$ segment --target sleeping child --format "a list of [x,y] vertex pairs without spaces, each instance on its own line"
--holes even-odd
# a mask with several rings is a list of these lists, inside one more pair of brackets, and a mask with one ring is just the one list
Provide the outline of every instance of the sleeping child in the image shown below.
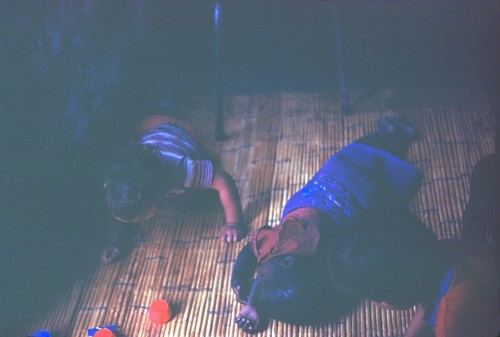
[[174,197],[186,190],[211,189],[217,191],[224,211],[225,221],[220,232],[220,240],[227,242],[240,240],[244,233],[240,200],[233,178],[219,166],[207,159],[200,146],[194,128],[186,122],[162,115],[153,115],[141,121],[137,128],[137,135],[114,156],[107,167],[104,183],[105,200],[110,218],[110,242],[101,255],[101,263],[109,263],[124,255],[131,245],[130,237],[135,224],[148,219],[154,215],[160,201],[167,197]]
[[[401,159],[415,136],[413,129],[389,117],[378,120],[378,130],[345,147],[329,159],[307,184],[290,198],[284,208],[280,225],[274,227],[264,226],[253,233],[251,240],[240,252],[233,268],[231,284],[237,300],[244,305],[236,318],[236,323],[243,331],[254,333],[264,329],[269,317],[292,323],[305,323],[339,319],[350,311],[360,300],[369,299],[387,308],[406,308],[419,304],[419,309],[406,336],[450,336],[436,333],[443,330],[443,319],[446,308],[441,299],[446,298],[447,285],[458,282],[456,277],[464,275],[455,267],[464,261],[459,252],[439,242],[433,232],[425,227],[418,218],[406,211],[422,177],[414,167]],[[490,307],[495,301],[495,274],[487,267],[474,269],[479,278],[485,275],[483,289],[471,295],[471,303],[484,301],[484,291],[490,298],[480,308],[487,313],[479,324],[492,325]]]

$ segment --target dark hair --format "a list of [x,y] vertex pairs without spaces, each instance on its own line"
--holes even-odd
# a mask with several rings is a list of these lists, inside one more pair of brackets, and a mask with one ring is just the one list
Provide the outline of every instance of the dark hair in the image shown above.
[[407,212],[387,216],[372,213],[331,238],[327,245],[326,262],[330,279],[337,288],[353,295],[377,301],[383,301],[400,308],[412,306],[418,303],[426,303],[434,298],[437,293],[439,283],[447,269],[451,266],[452,257],[438,241],[433,232],[425,227],[416,217]]
[[106,166],[105,170],[104,181],[105,199],[109,212],[113,215],[125,220],[132,220],[143,212],[147,211],[157,200],[161,193],[167,187],[162,185],[162,176],[163,174],[160,160],[156,157],[153,148],[130,142],[124,147],[115,152]]
[[[463,229],[462,234],[462,238],[472,242],[487,243],[487,233],[494,236],[500,234],[500,210],[497,208],[500,203],[500,155],[496,152],[480,159],[473,168],[470,180],[470,189],[469,198],[463,214],[462,221]],[[496,238],[496,244],[500,238]]]
[[297,255],[284,255],[272,258],[259,266],[257,276],[253,282],[257,282],[258,288],[255,300],[252,304],[257,306],[259,311],[269,317],[285,322],[295,324],[311,324],[333,322],[337,322],[353,309],[357,301],[332,287],[325,270],[318,262],[316,258]]

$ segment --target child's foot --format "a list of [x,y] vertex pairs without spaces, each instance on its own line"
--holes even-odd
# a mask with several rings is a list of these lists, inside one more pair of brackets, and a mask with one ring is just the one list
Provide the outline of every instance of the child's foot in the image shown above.
[[397,132],[410,138],[410,139],[414,139],[416,137],[416,133],[414,129],[408,125],[400,122],[394,117],[387,116],[382,118],[377,121],[377,126],[379,131],[387,133],[395,133]]
[[384,133],[387,133],[391,134],[396,132],[396,128],[394,124],[389,121],[389,118],[391,117],[385,117],[377,120],[377,130]]
[[243,236],[244,232],[241,224],[239,223],[225,223],[222,227],[220,231],[220,235],[219,237],[221,241],[230,242],[234,242],[238,241],[243,238]]
[[239,328],[248,333],[256,333],[262,330],[263,326],[261,325],[261,321],[256,309],[252,306],[247,303],[236,317],[235,321]]

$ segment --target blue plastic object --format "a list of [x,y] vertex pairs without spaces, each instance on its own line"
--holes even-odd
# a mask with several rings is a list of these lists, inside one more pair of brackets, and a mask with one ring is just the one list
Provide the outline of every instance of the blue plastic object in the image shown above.
[[29,335],[28,337],[50,337],[50,333],[46,331],[42,330],[38,331],[37,331]]
[[107,325],[105,326],[96,326],[98,327],[88,329],[88,335],[89,337],[93,337],[95,333],[99,330],[104,329],[108,329],[112,331],[113,332],[117,332],[118,330],[118,326],[116,325]]

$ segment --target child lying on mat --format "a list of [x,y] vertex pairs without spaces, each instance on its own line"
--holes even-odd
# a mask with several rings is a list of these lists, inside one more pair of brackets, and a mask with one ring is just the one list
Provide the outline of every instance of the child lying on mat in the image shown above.
[[[437,334],[443,328],[442,311],[448,309],[438,300],[444,283],[452,276],[454,284],[459,284],[457,268],[464,260],[439,242],[433,233],[406,209],[421,179],[416,169],[400,159],[415,136],[412,129],[390,118],[379,120],[378,131],[362,138],[333,155],[306,185],[289,199],[284,208],[281,224],[272,228],[265,226],[255,232],[251,240],[239,254],[234,266],[231,285],[238,301],[244,304],[236,319],[236,324],[244,331],[254,333],[265,328],[268,317],[292,323],[305,323],[328,319],[337,320],[349,312],[361,300],[367,298],[387,306],[402,308],[420,304],[419,311],[407,332],[407,336],[420,336],[436,330],[436,336],[453,336]],[[488,267],[477,269],[478,275],[485,276],[484,288],[468,293],[471,301],[485,303],[481,307],[484,318],[479,324],[492,325],[491,303],[496,303],[494,273],[490,273],[492,264],[487,262]],[[442,309],[434,320],[435,308]],[[484,292],[488,293],[489,299],[483,299]],[[425,327],[434,323],[434,329]]]
[[115,155],[108,166],[104,184],[105,199],[108,211],[112,217],[110,225],[111,237],[110,243],[104,250],[101,256],[102,263],[110,263],[122,255],[129,245],[130,227],[127,223],[135,223],[146,220],[154,215],[160,200],[165,196],[174,196],[188,189],[213,189],[217,191],[225,213],[225,222],[220,231],[220,239],[227,242],[240,240],[243,235],[242,211],[238,192],[233,179],[229,174],[204,156],[196,136],[196,132],[188,123],[163,115],[155,115],[142,120],[138,125],[136,137]]

